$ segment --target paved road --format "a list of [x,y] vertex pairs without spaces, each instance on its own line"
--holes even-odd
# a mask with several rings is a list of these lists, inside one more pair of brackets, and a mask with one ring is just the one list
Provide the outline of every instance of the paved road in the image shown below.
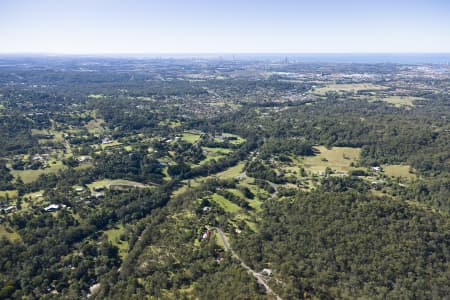
[[264,286],[265,289],[267,293],[271,294],[278,300],[282,300],[282,298],[277,295],[269,286],[266,281],[265,276],[260,273],[259,273],[252,269],[242,261],[242,260],[234,251],[231,247],[229,243],[228,239],[220,228],[216,227],[216,231],[218,232],[219,236],[221,239],[224,246],[225,251],[230,251],[233,257],[239,260],[240,261],[240,265],[250,273],[257,281],[260,285]]

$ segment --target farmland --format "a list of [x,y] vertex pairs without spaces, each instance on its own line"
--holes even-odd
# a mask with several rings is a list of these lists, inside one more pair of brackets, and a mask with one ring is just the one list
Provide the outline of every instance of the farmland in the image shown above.
[[324,172],[327,167],[340,172],[347,172],[350,170],[352,163],[355,163],[359,159],[360,153],[360,148],[340,147],[333,147],[330,149],[326,147],[322,146],[318,146],[314,148],[319,152],[317,155],[310,157],[306,157],[303,161],[305,169],[306,169],[314,173]]
[[416,174],[412,173],[411,171],[411,167],[407,165],[389,165],[384,167],[384,170],[387,175],[396,177],[400,177],[408,179],[412,179],[416,178]]

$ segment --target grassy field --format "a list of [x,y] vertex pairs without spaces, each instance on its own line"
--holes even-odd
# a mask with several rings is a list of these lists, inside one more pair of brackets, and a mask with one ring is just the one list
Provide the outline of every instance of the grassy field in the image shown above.
[[79,170],[87,169],[93,167],[93,163],[91,162],[85,162],[83,163],[82,163],[74,168],[74,169]]
[[104,149],[109,148],[107,147],[112,147],[121,145],[123,144],[117,141],[112,141],[111,143],[107,144],[101,144],[101,148]]
[[177,120],[178,121],[172,121],[169,123],[169,127],[174,128],[181,126],[182,124],[181,122]]
[[390,176],[408,178],[408,179],[412,179],[416,178],[416,175],[412,173],[410,173],[410,166],[408,165],[389,165],[384,167],[383,168],[385,173]]
[[91,133],[96,134],[100,134],[104,132],[104,126],[103,128],[104,123],[105,123],[103,119],[96,119],[88,122],[85,126],[87,130]]
[[406,96],[390,96],[388,97],[379,99],[381,100],[388,103],[392,104],[398,107],[403,106],[408,106],[413,107],[414,105],[414,103],[412,102],[419,100],[424,100],[423,98]]
[[191,143],[195,143],[196,142],[200,139],[200,135],[191,133],[183,133],[182,138],[184,140],[187,142]]
[[339,147],[335,147],[328,149],[323,146],[318,146],[314,148],[320,152],[318,155],[305,157],[303,161],[305,169],[313,173],[317,173],[324,172],[327,166],[333,170],[344,172],[348,172],[350,168],[351,163],[356,161],[359,157],[361,148]]
[[205,156],[207,157],[206,158],[199,162],[198,165],[201,165],[207,163],[212,160],[219,160],[219,159],[224,157],[224,155],[216,154],[209,154]]
[[47,135],[52,133],[48,130],[42,129],[44,130],[37,129],[33,129],[35,128],[31,129],[32,136],[33,135]]
[[4,197],[6,198],[7,196],[11,199],[17,198],[18,196],[18,191],[16,190],[7,190],[5,191],[0,191],[0,197]]
[[245,200],[249,203],[249,206],[253,208],[256,211],[260,211],[261,209],[262,202],[256,197],[256,189],[248,188],[255,194],[255,198],[253,199],[249,199],[245,197],[243,193],[239,190],[235,189],[228,189],[229,191]]
[[313,90],[313,93],[321,95],[325,95],[328,92],[333,92],[331,91],[340,92],[348,92],[352,91],[356,93],[360,91],[379,90],[383,90],[387,89],[386,87],[369,83],[358,83],[356,84],[330,84]]
[[[198,177],[190,180],[190,186],[192,187],[196,187],[203,183],[206,179],[214,177],[222,179],[229,179],[234,178],[241,174],[245,164],[246,163],[242,162],[222,172],[210,176]],[[175,191],[173,192],[173,196],[177,196],[187,191],[189,188],[187,185],[188,180],[184,180],[183,183],[184,185],[179,188]]]
[[217,245],[222,248],[224,248],[223,240],[220,237],[218,233],[217,234],[215,230],[213,233],[213,235]]
[[29,202],[25,202],[25,200],[22,204],[22,208],[28,208],[29,205],[39,203],[44,201],[44,190],[42,190],[32,193],[30,193],[23,195],[23,198],[26,199],[31,199],[31,201]]
[[21,205],[22,206],[22,210],[26,210],[31,208],[31,206],[36,205],[40,205],[44,206],[45,199],[44,198],[43,193],[44,195],[44,190],[39,190],[41,191],[30,193],[26,193],[28,194],[23,195],[22,199],[24,199],[24,200]]
[[43,197],[44,190],[39,190],[41,191],[30,193],[28,193],[23,196],[23,198],[30,198],[34,200],[34,199],[38,199]]
[[231,149],[216,147],[218,148],[206,147],[202,147],[205,151],[214,153],[223,154],[228,154],[232,152],[232,150]]
[[111,229],[104,231],[104,233],[112,244],[118,247],[119,251],[119,254],[123,260],[124,256],[125,257],[128,251],[128,242],[120,240],[120,235],[124,233],[125,230],[122,224],[119,225]]
[[63,142],[64,140],[63,133],[61,131],[53,130],[54,129],[50,130],[50,133],[54,135],[53,141],[54,140],[56,142]]
[[12,229],[2,224],[0,224],[0,239],[5,238],[11,241],[16,241],[20,240],[20,236]]
[[254,232],[258,232],[258,225],[256,223],[246,220],[245,222],[248,227]]
[[134,187],[135,186],[139,188],[143,188],[150,187],[146,185],[141,183],[127,180],[119,179],[113,180],[107,179],[103,179],[105,180],[101,180],[93,182],[87,185],[90,191],[94,191],[95,186],[96,187],[102,187],[109,188],[112,184],[112,186],[117,185],[130,186]]
[[240,211],[241,209],[239,206],[226,199],[222,196],[217,194],[213,194],[212,196],[212,200],[215,202],[227,212],[230,213],[234,213]]
[[234,178],[240,175],[243,171],[245,164],[244,162],[241,162],[236,165],[232,167],[231,167],[224,171],[216,174],[215,177],[222,179]]
[[226,190],[241,198],[246,199],[246,198],[242,192],[240,190],[236,189],[228,189]]
[[45,169],[31,170],[12,170],[11,173],[15,178],[21,177],[24,183],[29,183],[34,181],[38,179],[38,177],[42,174],[46,174],[55,173],[61,170],[66,167],[62,164],[62,161],[51,161],[49,165],[50,165],[50,167]]
[[203,147],[203,151],[204,149],[206,153],[206,158],[202,160],[199,164],[199,165],[204,164],[214,159],[215,160],[217,160],[224,157],[231,152],[232,152],[232,150],[224,148],[219,148]]
[[231,140],[230,143],[233,144],[237,145],[241,144],[245,142],[245,139],[237,135],[226,133],[224,133],[223,136],[231,137],[235,137],[237,139],[235,140]]

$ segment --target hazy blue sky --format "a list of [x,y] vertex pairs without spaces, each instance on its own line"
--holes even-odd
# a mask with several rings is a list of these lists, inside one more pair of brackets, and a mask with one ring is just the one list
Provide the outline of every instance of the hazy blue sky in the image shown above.
[[296,0],[223,0],[160,0],[0,0],[0,52],[96,53],[236,53],[287,52],[291,53],[346,52],[450,52],[450,0],[312,0],[308,1]]

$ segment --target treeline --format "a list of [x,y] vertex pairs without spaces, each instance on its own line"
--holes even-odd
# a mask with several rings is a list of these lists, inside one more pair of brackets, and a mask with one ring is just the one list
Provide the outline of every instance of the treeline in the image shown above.
[[0,160],[0,191],[5,190],[9,190],[13,189],[14,186],[12,182],[13,178],[13,176],[9,173],[9,169],[6,166],[5,162]]
[[30,149],[38,147],[37,141],[31,134],[32,122],[23,117],[17,116],[0,116],[0,135],[2,138],[0,145],[0,156],[3,157],[8,156],[14,154],[22,154],[27,153]]
[[113,179],[125,179],[142,182],[160,183],[163,181],[162,166],[158,160],[148,156],[145,148],[142,152],[137,150],[128,153],[124,153],[121,151],[114,151],[107,153],[103,153],[96,158],[94,170],[92,172],[96,173],[95,177]]
[[[287,155],[308,156],[314,155],[312,145],[299,138],[291,138],[287,139],[281,138],[266,138],[263,145],[260,149],[260,155],[262,159],[269,159],[272,155],[276,155],[286,157]],[[288,157],[284,159],[289,159]]]
[[138,130],[145,128],[152,128],[156,127],[159,121],[158,116],[154,111],[137,107],[132,101],[127,101],[124,99],[109,99],[105,100],[100,100],[96,102],[95,106],[98,110],[99,114],[105,121],[109,128],[113,129],[117,128],[124,132]]
[[284,183],[286,179],[282,176],[278,176],[274,170],[268,166],[261,160],[257,159],[258,160],[253,160],[247,163],[245,168],[246,174],[257,179],[261,179],[276,183]]

